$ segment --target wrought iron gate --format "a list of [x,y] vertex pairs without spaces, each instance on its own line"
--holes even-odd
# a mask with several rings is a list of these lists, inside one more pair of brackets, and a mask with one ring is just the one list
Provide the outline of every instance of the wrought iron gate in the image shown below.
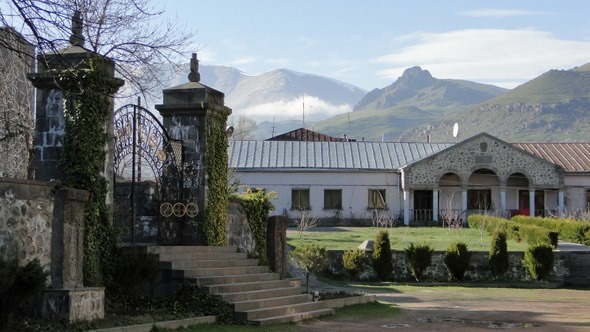
[[171,139],[160,121],[148,110],[138,105],[127,104],[114,112],[114,149],[115,203],[117,207],[116,225],[122,232],[122,241],[138,242],[153,242],[173,244],[182,242],[182,216],[194,216],[199,212],[197,205],[193,203],[185,204],[183,200],[183,160],[182,141]]

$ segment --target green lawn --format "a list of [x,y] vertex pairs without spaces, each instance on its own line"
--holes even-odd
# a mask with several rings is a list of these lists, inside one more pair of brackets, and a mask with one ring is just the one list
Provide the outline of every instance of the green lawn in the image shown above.
[[[365,227],[318,227],[300,232],[293,228],[287,229],[287,242],[296,247],[305,244],[316,244],[325,246],[329,250],[345,250],[354,249],[365,240],[374,240],[378,232],[382,230],[388,231],[392,249],[397,250],[403,250],[413,242],[417,244],[426,243],[436,250],[445,251],[453,241],[461,241],[467,244],[469,251],[489,251],[491,242],[491,235],[484,231],[467,228],[455,229],[436,227],[405,227],[387,228]],[[509,251],[526,251],[527,243],[519,243],[509,240],[507,243]]]

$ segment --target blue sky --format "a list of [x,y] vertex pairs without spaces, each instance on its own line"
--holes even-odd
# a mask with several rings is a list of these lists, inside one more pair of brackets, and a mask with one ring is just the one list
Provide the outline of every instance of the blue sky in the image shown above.
[[462,79],[512,88],[552,69],[569,69],[590,62],[590,0],[561,1],[404,1],[382,0],[353,1],[343,0],[301,0],[295,1],[247,0],[220,0],[216,1],[170,0],[163,3],[154,1],[154,6],[166,9],[166,17],[185,23],[188,28],[197,32],[195,49],[202,64],[231,66],[253,76],[279,68],[285,68],[301,72],[326,76],[356,85],[367,90],[384,87],[395,81],[406,68],[417,65],[431,72],[434,77]]

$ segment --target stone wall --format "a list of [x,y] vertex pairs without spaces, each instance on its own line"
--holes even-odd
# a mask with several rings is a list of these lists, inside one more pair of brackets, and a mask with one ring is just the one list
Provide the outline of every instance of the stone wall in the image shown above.
[[243,207],[239,200],[229,201],[228,211],[227,232],[227,244],[236,246],[240,252],[245,252],[251,254],[255,254],[256,252],[255,241],[252,233]]
[[406,177],[405,182],[407,187],[412,188],[433,188],[442,175],[449,172],[454,173],[462,177],[462,182],[467,183],[467,178],[471,173],[479,168],[487,168],[494,171],[501,181],[505,181],[513,173],[524,173],[536,188],[556,188],[563,182],[558,167],[544,160],[520,150],[509,144],[487,135],[482,134],[460,143],[445,151],[415,163],[405,169]]
[[[493,279],[490,271],[488,261],[490,255],[486,252],[472,252],[470,266],[465,275],[465,281],[488,281]],[[432,263],[423,276],[421,280],[428,281],[450,281],[450,276],[443,262],[444,255],[444,251],[434,251],[432,258]],[[509,252],[510,269],[505,278],[511,280],[530,280],[531,278],[526,269],[522,264],[524,256],[524,252]],[[406,256],[404,251],[398,251],[392,250],[392,257],[394,268],[393,275],[395,281],[412,281],[414,280],[409,271],[406,262]],[[548,279],[550,281],[560,283],[564,282],[569,273],[567,253],[554,252],[555,257],[553,270]],[[329,270],[336,275],[346,274],[342,264],[342,259],[343,251],[329,251],[330,265]],[[375,273],[370,269],[362,274],[361,278],[371,279],[376,277]],[[366,253],[370,255],[371,251]]]
[[23,265],[38,257],[42,267],[49,271],[51,260],[52,226],[54,202],[51,192],[53,187],[48,183],[42,182],[0,178],[0,255],[5,259],[17,257]]

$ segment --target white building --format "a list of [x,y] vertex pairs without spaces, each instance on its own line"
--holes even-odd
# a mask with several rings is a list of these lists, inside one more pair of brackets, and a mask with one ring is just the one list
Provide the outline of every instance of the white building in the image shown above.
[[324,224],[339,225],[365,225],[373,223],[420,224],[426,222],[461,222],[466,220],[466,214],[474,212],[508,216],[516,214],[540,215],[565,214],[586,210],[590,201],[590,143],[532,143],[510,144],[483,132],[456,144],[334,141],[231,141],[229,151],[229,162],[242,186],[276,192],[279,198],[274,202],[276,214],[284,214],[292,218],[300,218],[302,211],[309,217],[321,219]]

